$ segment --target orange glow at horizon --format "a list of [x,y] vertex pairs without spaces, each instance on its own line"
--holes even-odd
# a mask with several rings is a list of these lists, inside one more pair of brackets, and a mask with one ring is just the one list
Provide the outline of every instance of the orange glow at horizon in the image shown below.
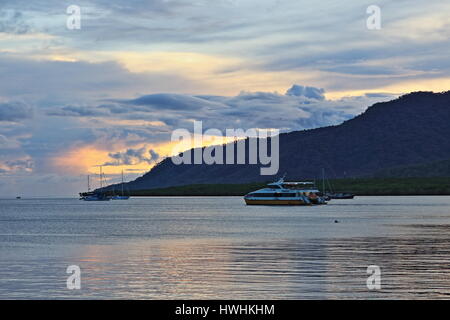
[[326,98],[332,100],[337,100],[345,97],[360,96],[364,95],[367,93],[375,93],[398,94],[400,95],[418,91],[432,91],[436,93],[450,90],[450,78],[439,78],[437,79],[422,79],[405,81],[381,87],[369,89],[354,90],[332,91],[325,93]]
[[[105,163],[114,162],[109,156],[110,153],[123,152],[130,148],[136,149],[141,148],[152,149],[160,155],[158,162],[164,158],[174,155],[174,151],[182,152],[194,147],[193,141],[184,140],[182,141],[175,141],[163,142],[155,145],[143,144],[125,148],[122,147],[111,150],[105,150],[94,144],[79,146],[75,146],[52,159],[52,164],[58,172],[77,174],[90,174],[94,175],[99,174],[99,166],[102,165],[102,170],[105,175],[120,175],[122,171],[126,172],[131,170],[135,173],[144,173],[150,170],[156,163],[141,162],[129,165],[105,165]],[[203,147],[225,143],[233,141],[234,137],[226,137],[204,136],[202,142]]]

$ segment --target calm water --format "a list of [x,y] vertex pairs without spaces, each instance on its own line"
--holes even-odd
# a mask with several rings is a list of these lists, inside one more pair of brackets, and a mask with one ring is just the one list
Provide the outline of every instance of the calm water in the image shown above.
[[[0,200],[0,299],[24,298],[155,299],[293,299],[389,298],[402,299],[450,298],[450,197],[360,197],[353,200],[334,200],[325,206],[307,207],[277,207],[245,206],[240,197],[197,197],[145,198],[106,202],[84,202],[74,199]],[[369,291],[366,286],[368,265],[379,265],[382,273],[382,290]],[[67,290],[66,285],[66,267],[77,264],[81,269],[81,290]]]

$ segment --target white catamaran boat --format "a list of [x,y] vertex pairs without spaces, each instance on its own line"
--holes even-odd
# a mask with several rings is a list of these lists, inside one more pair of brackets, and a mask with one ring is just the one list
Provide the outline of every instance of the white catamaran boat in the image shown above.
[[315,186],[314,182],[285,182],[283,177],[279,181],[268,184],[266,188],[260,189],[245,195],[244,199],[247,205],[303,205],[326,204],[326,200]]

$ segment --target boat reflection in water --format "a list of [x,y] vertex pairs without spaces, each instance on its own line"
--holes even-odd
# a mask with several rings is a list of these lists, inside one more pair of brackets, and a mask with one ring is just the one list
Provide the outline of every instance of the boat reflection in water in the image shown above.
[[311,205],[326,204],[326,199],[315,186],[314,182],[285,182],[283,177],[276,182],[268,184],[266,188],[260,189],[245,195],[244,199],[247,205]]

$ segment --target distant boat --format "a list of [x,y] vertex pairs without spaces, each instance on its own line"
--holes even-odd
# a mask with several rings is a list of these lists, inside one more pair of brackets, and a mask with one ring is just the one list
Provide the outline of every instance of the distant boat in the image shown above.
[[113,195],[111,199],[114,200],[127,200],[131,197],[129,195],[125,195],[124,192],[124,182],[123,169],[122,171],[122,176],[121,174],[122,179],[121,186],[121,195]]
[[[335,192],[329,191],[331,192],[326,192],[325,183],[325,172],[323,168],[322,171],[322,181],[323,187],[322,185],[322,190],[324,197],[328,198],[328,200],[335,199],[352,199],[356,196],[355,195],[351,193],[341,192]],[[330,191],[331,190],[331,186],[329,181],[328,179],[328,183],[330,187]]]
[[355,195],[351,193],[326,193],[326,195],[330,197],[332,199],[353,199]]
[[111,200],[111,197],[101,193],[91,192],[83,192],[85,193],[80,193],[80,200],[89,201],[107,201]]
[[276,182],[268,184],[266,188],[260,189],[245,195],[244,199],[247,205],[303,205],[326,204],[326,200],[322,197],[313,182],[285,182],[283,177]]
[[[112,198],[104,193],[97,191],[90,191],[90,177],[88,174],[87,179],[88,187],[88,191],[86,192],[79,193],[80,197],[80,200],[89,201],[108,201]],[[102,168],[100,165],[100,173],[99,177],[100,181],[100,189],[103,188],[103,175]]]
[[17,196],[16,199],[18,199],[18,200],[22,198],[19,196]]

